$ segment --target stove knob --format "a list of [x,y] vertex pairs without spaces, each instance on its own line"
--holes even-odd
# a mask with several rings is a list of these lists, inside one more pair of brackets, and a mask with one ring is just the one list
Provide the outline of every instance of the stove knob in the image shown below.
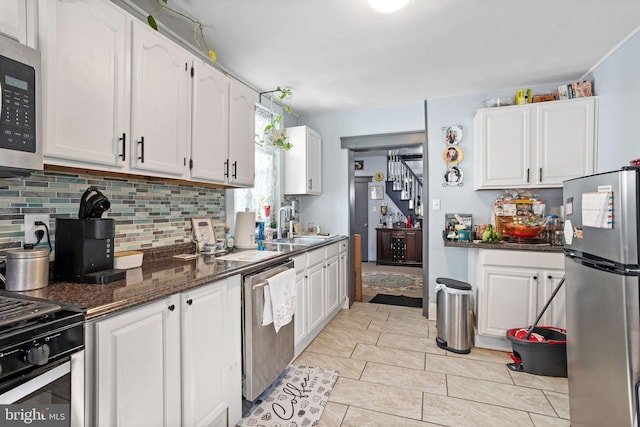
[[26,356],[26,360],[29,364],[40,366],[46,364],[48,360],[50,353],[50,349],[49,345],[45,344],[36,344],[28,350],[27,349]]

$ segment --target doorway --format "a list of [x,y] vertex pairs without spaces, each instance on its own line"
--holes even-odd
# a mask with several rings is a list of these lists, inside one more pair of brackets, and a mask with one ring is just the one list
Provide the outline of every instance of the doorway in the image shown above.
[[[421,276],[421,289],[412,289],[413,295],[422,295],[423,301],[423,316],[428,317],[429,294],[427,278],[428,274],[428,232],[426,211],[422,218],[423,229],[422,236],[423,268],[380,265],[376,265],[375,260],[375,228],[380,215],[375,208],[369,206],[369,187],[372,181],[371,176],[378,172],[384,173],[386,182],[387,169],[385,160],[384,165],[378,164],[379,171],[360,171],[365,173],[358,176],[356,170],[367,164],[366,158],[373,158],[377,156],[385,159],[390,151],[397,153],[403,150],[418,150],[422,156],[420,160],[421,169],[420,173],[421,177],[429,176],[424,171],[426,163],[424,161],[427,152],[426,143],[426,132],[407,132],[401,133],[372,135],[341,138],[341,146],[349,151],[349,198],[350,202],[349,217],[349,234],[361,234],[363,243],[362,251],[363,257],[363,274],[367,271],[407,273]],[[428,184],[423,178],[421,200],[427,200]],[[358,166],[354,167],[356,158],[360,158],[365,157],[364,163],[360,159]],[[365,245],[365,234],[368,238]],[[383,182],[375,185],[383,185]]]
[[353,229],[350,234],[360,234],[361,238],[361,247],[362,261],[366,263],[369,259],[368,252],[369,254],[369,234],[368,230],[369,228],[368,219],[369,205],[368,201],[369,193],[369,184],[373,178],[372,176],[355,176],[355,199],[354,204],[355,218],[353,226]]

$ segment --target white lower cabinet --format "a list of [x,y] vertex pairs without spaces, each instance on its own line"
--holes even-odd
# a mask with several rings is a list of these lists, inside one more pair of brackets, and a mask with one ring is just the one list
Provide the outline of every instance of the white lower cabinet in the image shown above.
[[348,261],[349,257],[348,246],[348,240],[345,239],[339,243],[339,281],[340,281],[338,290],[339,296],[339,302],[343,308],[348,308],[347,293],[348,285],[349,269],[349,265]]
[[307,275],[307,254],[302,254],[291,258],[293,259],[296,271],[296,309],[294,317],[295,344],[296,346],[308,335],[307,320],[308,316],[307,311],[308,278]]
[[123,426],[143,426],[180,425],[181,420],[180,395],[180,315],[178,296],[174,296],[95,323],[96,333],[96,406],[95,419],[89,421],[86,425]]
[[326,292],[325,267],[324,262],[324,249],[317,249],[308,254],[308,259],[309,265],[307,270],[308,282],[308,297],[307,301],[308,325],[308,331],[311,332],[322,324],[325,318],[326,312],[326,300],[325,296]]
[[326,308],[327,312],[331,312],[337,309],[340,303],[339,296],[340,279],[339,268],[339,244],[336,244],[326,247],[325,275],[326,287]]
[[[240,276],[236,276],[184,292],[87,325],[88,343],[94,343],[87,351],[93,360],[88,365],[87,378],[95,379],[94,397],[87,412],[87,425],[118,426],[234,426],[241,418],[241,371]],[[93,386],[88,379],[87,386]]]
[[339,253],[341,246],[346,247],[345,241],[319,248],[293,258],[296,270],[297,302],[295,317],[295,356],[299,355],[339,311],[346,298],[346,283],[343,279],[342,265]]
[[[513,328],[526,328],[533,324],[564,274],[564,255],[559,253],[503,250],[479,249],[469,251],[469,282],[476,290],[476,298],[475,311],[477,324],[475,346],[500,350],[511,350],[511,344],[506,338],[506,331]],[[537,326],[552,326],[565,327],[564,288],[561,288]]]

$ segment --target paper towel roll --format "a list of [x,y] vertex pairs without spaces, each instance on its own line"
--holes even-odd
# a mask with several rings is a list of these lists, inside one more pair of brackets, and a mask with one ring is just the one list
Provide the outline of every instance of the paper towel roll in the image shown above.
[[258,247],[255,241],[255,230],[256,226],[255,222],[256,214],[255,212],[242,212],[240,211],[236,213],[235,228],[235,247],[242,249],[254,248]]

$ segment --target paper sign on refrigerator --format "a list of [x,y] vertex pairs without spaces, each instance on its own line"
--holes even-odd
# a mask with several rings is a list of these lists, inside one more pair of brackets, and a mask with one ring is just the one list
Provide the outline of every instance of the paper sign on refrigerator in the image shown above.
[[613,225],[613,192],[590,192],[582,194],[582,222],[584,227],[611,229]]

